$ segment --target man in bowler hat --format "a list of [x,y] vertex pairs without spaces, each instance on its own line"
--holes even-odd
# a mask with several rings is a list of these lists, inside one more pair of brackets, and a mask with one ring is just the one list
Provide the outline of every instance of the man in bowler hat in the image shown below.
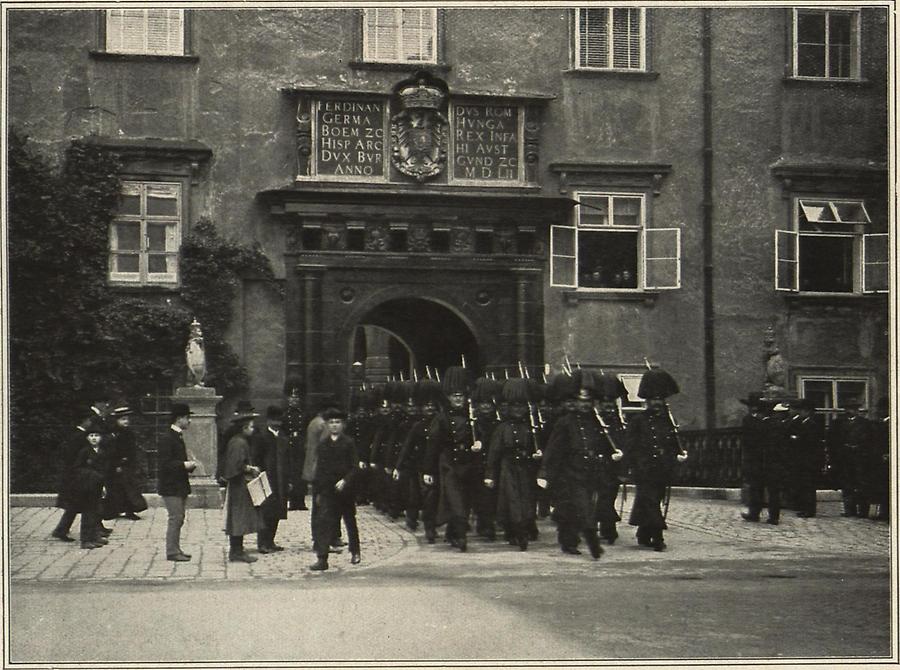
[[183,403],[173,403],[171,407],[171,424],[160,440],[158,446],[158,492],[164,502],[168,515],[166,538],[166,560],[181,562],[190,560],[192,556],[183,551],[180,544],[180,536],[185,517],[186,500],[191,490],[188,475],[196,469],[197,463],[188,458],[182,432],[189,427],[192,413],[188,405]]

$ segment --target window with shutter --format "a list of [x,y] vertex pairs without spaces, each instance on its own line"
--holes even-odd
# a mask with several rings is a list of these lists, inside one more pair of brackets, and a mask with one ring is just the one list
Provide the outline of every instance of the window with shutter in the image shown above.
[[643,8],[610,7],[608,8],[581,8],[576,11],[575,42],[575,68],[614,70],[645,70],[645,52],[646,12]]
[[363,23],[363,58],[368,61],[389,62],[415,62],[436,63],[437,27],[437,9],[429,8],[371,8],[364,10]]
[[108,9],[106,13],[106,50],[111,53],[156,55],[184,55],[184,9]]

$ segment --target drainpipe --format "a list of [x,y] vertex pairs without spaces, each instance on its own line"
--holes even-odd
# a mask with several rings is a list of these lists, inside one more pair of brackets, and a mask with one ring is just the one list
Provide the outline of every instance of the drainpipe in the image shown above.
[[708,431],[716,428],[715,324],[714,320],[713,279],[713,155],[712,134],[711,17],[711,9],[703,8],[702,13],[702,42],[701,46],[703,74],[703,189],[702,215],[703,275],[704,354],[705,382],[705,424]]

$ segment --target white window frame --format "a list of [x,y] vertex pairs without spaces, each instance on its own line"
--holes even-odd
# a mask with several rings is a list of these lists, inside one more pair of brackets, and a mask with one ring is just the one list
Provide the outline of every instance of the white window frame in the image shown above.
[[[185,9],[144,9],[124,8],[124,9],[105,9],[105,48],[107,52],[134,55],[167,55],[180,56],[185,55]],[[153,41],[152,36],[151,24],[154,20],[165,22],[165,42]],[[127,18],[133,26],[140,25],[139,32],[132,35],[132,41],[128,41],[125,22]],[[135,43],[140,39],[140,44]]]
[[[575,289],[581,292],[641,292],[649,290],[670,290],[681,288],[681,228],[648,228],[647,197],[646,192],[622,191],[578,191],[573,194],[576,204],[573,208],[573,226],[553,225],[550,232],[550,286]],[[595,232],[632,234],[636,236],[636,262],[637,274],[635,287],[584,287],[579,285],[579,237],[582,232],[589,234]],[[640,220],[638,225],[615,225],[614,220],[614,203],[616,198],[640,199]],[[585,198],[597,199],[607,198],[608,223],[604,224],[584,224],[581,219],[581,201]],[[665,284],[647,282],[652,273],[648,271],[648,264],[661,263],[674,260],[675,266],[674,282]],[[648,256],[648,247],[650,237],[671,235],[674,239],[672,256]],[[574,246],[574,255],[558,254],[556,240],[563,235],[571,236]],[[562,259],[575,263],[572,281],[565,281],[557,267]]]
[[[368,8],[363,10],[362,25],[363,60],[369,62],[437,64],[438,51],[438,8],[397,7],[393,8]],[[420,20],[426,17],[430,17],[430,25],[419,25],[419,54],[423,56],[419,58],[404,56],[403,23],[405,12],[420,12]],[[379,13],[393,14],[396,31],[393,37],[393,45],[394,57],[387,57],[378,54],[381,46],[378,42],[378,34],[374,31],[370,31],[370,20],[377,22]],[[426,48],[429,36],[431,41],[431,53],[422,55]]]
[[[580,7],[575,9],[574,32],[574,48],[573,61],[575,69],[605,71],[642,72],[647,68],[646,8],[622,7]],[[613,18],[615,10],[629,10],[638,8],[639,14],[638,24],[639,36],[639,62],[636,66],[620,67],[615,67],[615,37],[613,31]],[[581,53],[582,39],[582,24],[584,12],[607,12],[607,66],[599,66],[582,63]]]
[[[177,285],[179,280],[178,265],[182,233],[184,209],[183,196],[183,184],[178,182],[123,180],[121,186],[122,194],[139,195],[140,209],[138,214],[117,213],[110,225],[108,278],[111,283],[134,285],[161,285],[168,286]],[[148,215],[147,210],[147,197],[149,192],[157,189],[161,191],[170,190],[174,192],[176,201],[176,214],[172,216],[166,215]],[[140,224],[140,250],[118,250],[116,225],[120,223]],[[149,246],[148,224],[166,225],[166,248],[164,252],[157,251],[151,252]],[[155,273],[149,271],[149,256],[162,254],[174,259],[173,272]],[[139,268],[137,272],[124,272],[116,270],[115,258],[119,255],[137,255],[139,260]]]
[[[883,261],[868,261],[868,251],[876,244],[888,245],[887,233],[863,233],[863,227],[872,224],[863,199],[836,197],[811,197],[797,196],[792,199],[792,230],[775,230],[775,290],[780,291],[829,296],[887,292],[889,287],[868,288],[866,277],[866,266],[888,265],[887,250]],[[800,286],[801,263],[800,254],[800,245],[804,237],[834,237],[852,240],[853,286],[851,291],[801,291]],[[846,221],[841,219],[838,205],[859,205],[864,221]],[[817,231],[801,230],[800,214],[802,210],[808,222],[819,227]],[[818,216],[811,220],[810,215],[815,213],[816,209],[830,213],[833,220]],[[855,231],[840,229],[829,231],[828,226],[849,226],[858,227]]]
[[[792,76],[795,78],[815,80],[860,80],[861,46],[861,9],[845,8],[821,8],[809,7],[807,8],[793,8],[792,13]],[[799,17],[800,13],[809,14],[819,14],[824,15],[825,22],[824,49],[825,56],[824,65],[824,73],[820,75],[799,75]],[[830,76],[830,58],[829,19],[830,14],[845,14],[851,16],[850,74],[845,77]]]

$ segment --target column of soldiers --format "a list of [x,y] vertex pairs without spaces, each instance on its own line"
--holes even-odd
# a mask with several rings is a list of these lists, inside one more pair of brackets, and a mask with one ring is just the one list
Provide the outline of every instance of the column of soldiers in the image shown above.
[[601,539],[612,545],[618,537],[616,503],[626,471],[632,473],[636,486],[634,506],[628,523],[637,527],[637,542],[663,552],[666,506],[676,464],[686,458],[665,400],[679,390],[673,378],[662,370],[651,370],[643,377],[638,394],[647,400],[647,408],[626,424],[617,402],[628,394],[619,378],[582,369],[570,370],[539,382],[521,375],[501,382],[485,376],[472,380],[466,367],[454,366],[447,369],[440,382],[429,377],[418,382],[389,382],[382,386],[357,391],[352,397],[353,417],[348,428],[369,458],[368,483],[359,501],[371,500],[377,510],[394,519],[404,518],[408,530],[416,531],[422,521],[427,542],[434,545],[443,526],[445,542],[465,553],[472,533],[490,543],[501,530],[504,541],[524,551],[538,535],[536,520],[551,508],[561,552],[578,555],[582,537],[593,558],[602,556]]
[[842,490],[844,517],[869,518],[874,505],[876,520],[889,519],[889,421],[886,398],[879,404],[879,415],[874,421],[863,416],[859,399],[845,401],[845,412],[834,419],[826,431],[822,417],[817,416],[814,401],[808,398],[778,399],[767,398],[757,392],[740,401],[749,407],[742,424],[742,474],[746,489],[748,510],[741,515],[745,521],[759,522],[763,507],[768,508],[767,523],[778,526],[784,499],[791,498],[799,518],[815,518],[817,513],[816,494],[820,484]]

